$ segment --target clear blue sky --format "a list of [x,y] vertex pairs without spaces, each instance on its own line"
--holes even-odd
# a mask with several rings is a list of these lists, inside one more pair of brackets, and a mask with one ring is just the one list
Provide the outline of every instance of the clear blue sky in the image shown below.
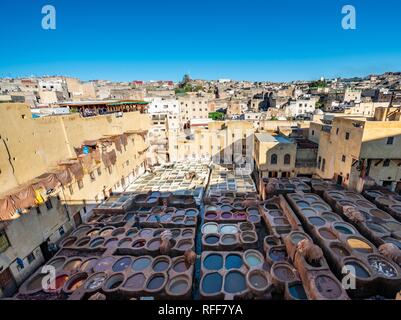
[[[53,74],[76,76],[85,80],[94,79],[105,79],[127,81],[138,79],[148,80],[163,79],[179,80],[185,72],[195,78],[214,79],[221,78],[283,81],[341,76],[346,77],[401,70],[401,1],[397,0],[245,0],[142,0],[0,0],[0,77]],[[46,4],[53,4],[57,10],[57,28],[54,32],[41,29],[41,7]],[[341,7],[346,4],[355,5],[357,13],[357,30],[343,30],[341,26]]]

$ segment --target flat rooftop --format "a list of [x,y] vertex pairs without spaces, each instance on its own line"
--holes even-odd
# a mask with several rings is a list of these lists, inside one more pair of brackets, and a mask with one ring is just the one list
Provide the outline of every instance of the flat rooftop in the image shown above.
[[283,136],[277,135],[273,135],[269,133],[255,133],[256,138],[261,142],[272,143],[293,143],[291,140]]

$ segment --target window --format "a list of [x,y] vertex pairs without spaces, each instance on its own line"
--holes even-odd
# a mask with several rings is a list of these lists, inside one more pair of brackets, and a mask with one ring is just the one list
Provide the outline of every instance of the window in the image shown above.
[[350,133],[348,132],[346,132],[345,137],[346,140],[349,140],[350,136]]
[[77,185],[78,183],[78,188],[81,189],[82,189],[84,185],[83,184],[83,180],[78,180]]
[[41,214],[41,212],[40,207],[36,207],[36,210],[37,214]]
[[346,156],[344,155],[342,155],[342,162],[345,162],[346,160]]
[[277,164],[277,156],[278,155],[275,154],[271,155],[271,164]]
[[326,161],[324,158],[322,161],[322,169],[320,169],[324,172],[325,171],[325,167]]
[[336,130],[336,134],[337,136],[339,132],[339,128],[337,128]]
[[36,258],[33,252],[27,256],[28,263],[31,264]]
[[64,228],[62,225],[58,230],[58,231],[61,237],[62,236],[66,233],[65,232]]
[[45,203],[47,210],[51,210],[53,207],[50,197]]
[[95,174],[96,173],[92,172],[90,174],[91,181],[95,181],[96,179],[95,178]]
[[385,159],[383,163],[383,167],[389,167],[390,165],[390,159]]
[[314,136],[315,132],[316,131],[312,130],[312,136]]
[[321,156],[318,157],[318,162],[317,166],[320,170],[322,160]]
[[10,244],[7,236],[5,232],[4,231],[0,231],[0,253],[5,252],[10,246]]
[[97,172],[98,176],[101,176],[102,172],[100,166],[98,169],[97,167]]
[[71,184],[69,187],[69,191],[70,195],[73,195],[74,193],[73,187]]
[[387,140],[386,144],[389,145],[393,145],[394,141],[394,137],[388,137]]
[[284,163],[285,165],[289,165],[291,162],[291,158],[290,154],[286,154],[284,157]]

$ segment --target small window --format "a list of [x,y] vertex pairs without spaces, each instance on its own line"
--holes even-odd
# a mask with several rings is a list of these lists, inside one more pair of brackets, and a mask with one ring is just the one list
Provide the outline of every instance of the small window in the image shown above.
[[278,155],[275,154],[271,155],[271,164],[277,164],[277,156]]
[[322,161],[322,169],[321,169],[324,173],[325,169],[326,161],[324,158]]
[[51,210],[53,207],[50,197],[45,203],[47,210]]
[[70,195],[73,195],[74,193],[73,187],[71,184],[69,187],[69,191]]
[[37,214],[41,214],[41,210],[39,206],[35,208],[37,209],[36,210]]
[[336,134],[337,136],[339,132],[339,128],[337,128],[336,130]]
[[390,159],[385,159],[383,163],[383,167],[389,167],[390,165]]
[[7,236],[5,232],[4,231],[0,231],[0,253],[5,252],[10,246],[10,244]]
[[350,133],[348,132],[346,132],[345,137],[346,140],[349,140],[350,136]]
[[33,252],[27,256],[28,263],[31,264],[36,258]]
[[91,181],[95,181],[96,180],[95,175],[94,171],[93,173],[92,171],[90,174]]
[[346,160],[346,156],[344,155],[342,155],[342,162],[345,162]]
[[101,168],[99,168],[101,167],[97,168],[97,172],[98,176],[101,176],[102,174]]
[[83,180],[78,180],[77,185],[78,183],[78,188],[81,189],[84,187],[83,182]]
[[312,136],[314,136],[315,132],[316,131],[312,130]]
[[388,137],[387,140],[386,144],[389,145],[393,145],[394,141],[394,137]]
[[65,232],[64,228],[62,225],[58,230],[58,231],[61,237],[62,236],[66,233]]
[[318,159],[317,167],[320,169],[322,160],[321,156],[319,156]]
[[291,158],[290,154],[286,154],[284,157],[284,163],[285,165],[289,165],[291,162]]

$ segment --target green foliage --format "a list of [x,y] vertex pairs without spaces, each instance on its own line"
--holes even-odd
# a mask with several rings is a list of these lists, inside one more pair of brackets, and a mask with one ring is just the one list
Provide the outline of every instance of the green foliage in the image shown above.
[[220,112],[211,112],[208,117],[214,120],[224,120],[224,115],[225,117],[224,113]]

